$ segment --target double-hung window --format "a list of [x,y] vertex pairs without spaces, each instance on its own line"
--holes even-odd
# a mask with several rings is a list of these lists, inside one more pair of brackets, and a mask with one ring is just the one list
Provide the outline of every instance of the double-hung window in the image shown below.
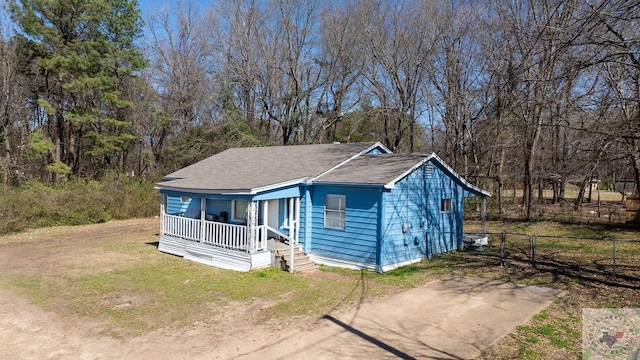
[[444,198],[446,199],[441,199],[441,212],[444,213],[450,213],[452,204],[451,202],[451,198]]
[[345,228],[346,212],[346,195],[328,194],[325,197],[324,226],[328,228],[344,230]]

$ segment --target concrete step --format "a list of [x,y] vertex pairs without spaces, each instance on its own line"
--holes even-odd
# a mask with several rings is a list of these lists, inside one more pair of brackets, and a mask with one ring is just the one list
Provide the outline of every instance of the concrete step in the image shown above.
[[[310,260],[308,256],[301,250],[299,248],[295,248],[294,251],[293,263],[294,267],[294,272],[306,271],[316,269],[319,267]],[[280,258],[282,262],[280,267],[284,270],[288,271],[291,262],[290,261],[291,255],[289,249],[285,249],[276,251],[276,256]]]

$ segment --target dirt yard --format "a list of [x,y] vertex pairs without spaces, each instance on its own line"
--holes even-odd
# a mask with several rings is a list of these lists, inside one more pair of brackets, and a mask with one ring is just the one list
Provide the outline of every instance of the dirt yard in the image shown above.
[[[336,345],[346,351],[359,342],[357,354],[367,352],[372,357],[393,357],[408,350],[421,357],[436,349],[453,353],[466,349],[463,357],[476,356],[491,343],[504,336],[546,306],[560,294],[552,289],[544,299],[539,298],[540,292],[533,287],[520,287],[482,280],[452,281],[462,287],[458,292],[448,285],[440,286],[445,292],[411,296],[411,291],[425,291],[425,286],[407,291],[387,285],[385,295],[358,304],[339,307],[323,318],[317,315],[265,318],[261,311],[275,304],[265,299],[249,301],[250,306],[225,306],[223,311],[218,311],[214,321],[197,321],[197,314],[183,322],[146,331],[116,332],[97,316],[87,315],[81,301],[69,301],[66,297],[74,296],[63,289],[52,288],[57,296],[48,298],[47,290],[52,284],[41,279],[59,279],[60,283],[98,273],[110,273],[136,262],[141,248],[147,256],[177,260],[169,255],[158,253],[154,245],[159,224],[157,219],[140,219],[85,226],[39,229],[11,236],[0,237],[0,267],[3,277],[0,281],[0,359],[225,359],[241,357],[258,358],[276,358],[294,349],[297,355],[323,352],[323,358],[344,358],[345,353],[335,353]],[[448,316],[459,316],[470,310],[469,317],[494,311],[501,324],[485,324],[481,321],[469,320],[492,330],[475,332],[482,338],[474,339],[475,335],[458,337],[464,342],[449,349],[437,342],[429,343],[435,337],[419,338],[425,328],[442,329],[443,343],[450,344]],[[422,317],[437,323],[416,323],[413,312],[427,305],[433,305],[436,300],[425,302],[424,297],[454,302],[457,310],[438,316]],[[95,289],[111,311],[118,312],[145,302],[134,296],[115,295],[103,289]],[[297,276],[310,276],[338,282],[353,282],[352,278],[341,279],[339,274],[318,272]],[[379,329],[368,327],[353,328],[357,320],[368,318],[380,322]],[[414,334],[409,348],[392,347],[409,341],[404,337],[387,339],[387,334]],[[329,348],[319,348],[318,336],[336,339]],[[400,309],[413,309],[406,321],[397,321]],[[517,301],[516,292],[535,302],[522,309],[523,301]],[[296,338],[295,349],[281,344],[292,338]],[[391,322],[400,327],[390,331]],[[408,329],[409,323],[415,323],[415,330]],[[478,292],[470,299],[470,291]],[[385,321],[383,315],[394,316]],[[455,320],[458,326],[465,323]],[[339,346],[335,341],[343,341]]]
[[[273,336],[284,337],[302,329],[308,323],[301,318],[286,324],[267,322],[256,322],[254,318],[264,304],[256,303],[249,309],[231,313],[232,305],[213,322],[194,322],[188,325],[164,328],[125,338],[110,336],[107,324],[85,315],[80,315],[63,302],[59,304],[47,302],[45,306],[33,305],[16,289],[0,281],[0,359],[186,359],[231,358],[240,348],[268,343]],[[158,219],[137,219],[84,226],[39,229],[15,235],[0,238],[0,271],[5,277],[26,276],[36,273],[45,277],[73,277],[80,273],[107,271],[137,260],[130,254],[113,251],[99,251],[104,244],[101,239],[125,238],[124,245],[116,241],[112,246],[124,246],[128,243],[149,243],[150,248],[155,240],[159,223]],[[111,300],[114,308],[130,306],[131,299],[116,298]]]

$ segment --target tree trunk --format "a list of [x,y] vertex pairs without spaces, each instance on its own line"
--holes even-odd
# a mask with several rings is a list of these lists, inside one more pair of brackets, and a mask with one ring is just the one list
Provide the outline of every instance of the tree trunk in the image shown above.
[[632,156],[632,163],[634,171],[634,177],[636,194],[640,194],[640,153],[636,152],[634,152]]

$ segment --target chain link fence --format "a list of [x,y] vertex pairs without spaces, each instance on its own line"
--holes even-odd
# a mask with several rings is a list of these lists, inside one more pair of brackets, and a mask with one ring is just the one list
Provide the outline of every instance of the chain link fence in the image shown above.
[[599,239],[595,238],[559,236],[544,236],[502,232],[503,233],[487,233],[488,244],[480,249],[482,255],[494,258],[496,264],[504,267],[533,268],[539,271],[570,275],[579,277],[587,275],[588,277],[599,276],[636,276],[640,269],[640,240],[633,240],[610,238]]

